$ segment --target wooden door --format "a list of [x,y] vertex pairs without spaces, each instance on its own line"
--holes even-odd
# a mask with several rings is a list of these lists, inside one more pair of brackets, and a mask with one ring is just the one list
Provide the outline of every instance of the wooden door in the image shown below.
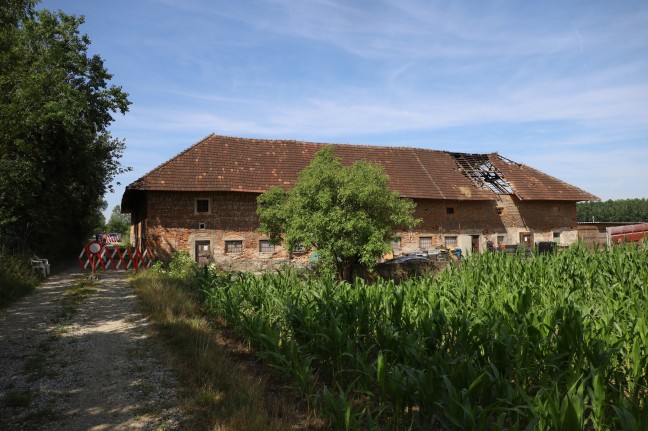
[[527,250],[531,250],[533,247],[533,237],[532,233],[528,232],[521,232],[520,235],[520,245],[523,245]]
[[471,238],[471,249],[472,253],[479,253],[479,242],[480,236],[478,235],[472,235]]
[[208,240],[195,241],[195,259],[199,267],[202,267],[206,265],[211,261],[210,241]]

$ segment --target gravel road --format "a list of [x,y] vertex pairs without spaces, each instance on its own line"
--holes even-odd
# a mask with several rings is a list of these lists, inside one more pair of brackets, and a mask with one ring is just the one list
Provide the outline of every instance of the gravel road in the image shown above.
[[183,412],[179,407],[176,378],[164,362],[161,349],[151,337],[151,327],[139,311],[137,299],[123,274],[115,273],[100,274],[97,291],[83,301],[72,315],[65,316],[63,299],[65,290],[85,274],[69,273],[52,276],[33,293],[0,312],[0,429],[23,430],[175,430],[183,428]]

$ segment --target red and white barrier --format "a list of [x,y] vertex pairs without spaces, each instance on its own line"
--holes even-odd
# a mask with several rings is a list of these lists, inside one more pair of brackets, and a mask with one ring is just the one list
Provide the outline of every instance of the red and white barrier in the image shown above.
[[98,242],[93,242],[84,247],[78,258],[79,264],[84,271],[92,269],[93,275],[97,269],[101,268],[105,271],[111,270],[118,271],[124,271],[134,269],[136,272],[141,269],[148,269],[154,261],[147,250],[142,251],[136,248],[132,248],[106,247],[102,244]]

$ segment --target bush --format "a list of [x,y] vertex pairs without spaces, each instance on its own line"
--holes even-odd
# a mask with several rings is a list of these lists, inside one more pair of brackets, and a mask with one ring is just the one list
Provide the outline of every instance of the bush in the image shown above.
[[155,262],[150,268],[149,272],[168,275],[172,278],[180,280],[189,280],[194,278],[198,270],[196,262],[191,257],[189,253],[185,251],[176,251],[171,256],[171,260],[166,265],[160,261]]
[[10,302],[31,292],[38,283],[38,279],[32,272],[29,257],[20,255],[12,255],[0,250],[0,306],[4,306]]

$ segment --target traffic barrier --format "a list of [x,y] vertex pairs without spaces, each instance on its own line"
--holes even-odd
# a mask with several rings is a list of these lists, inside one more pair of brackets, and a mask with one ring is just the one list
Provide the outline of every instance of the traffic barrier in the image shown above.
[[148,269],[154,261],[146,249],[142,252],[139,248],[117,247],[107,247],[103,244],[99,242],[91,242],[82,250],[78,258],[79,264],[84,271],[92,269],[93,276],[97,269],[101,268],[105,271],[126,271],[132,269],[136,272],[141,269]]

